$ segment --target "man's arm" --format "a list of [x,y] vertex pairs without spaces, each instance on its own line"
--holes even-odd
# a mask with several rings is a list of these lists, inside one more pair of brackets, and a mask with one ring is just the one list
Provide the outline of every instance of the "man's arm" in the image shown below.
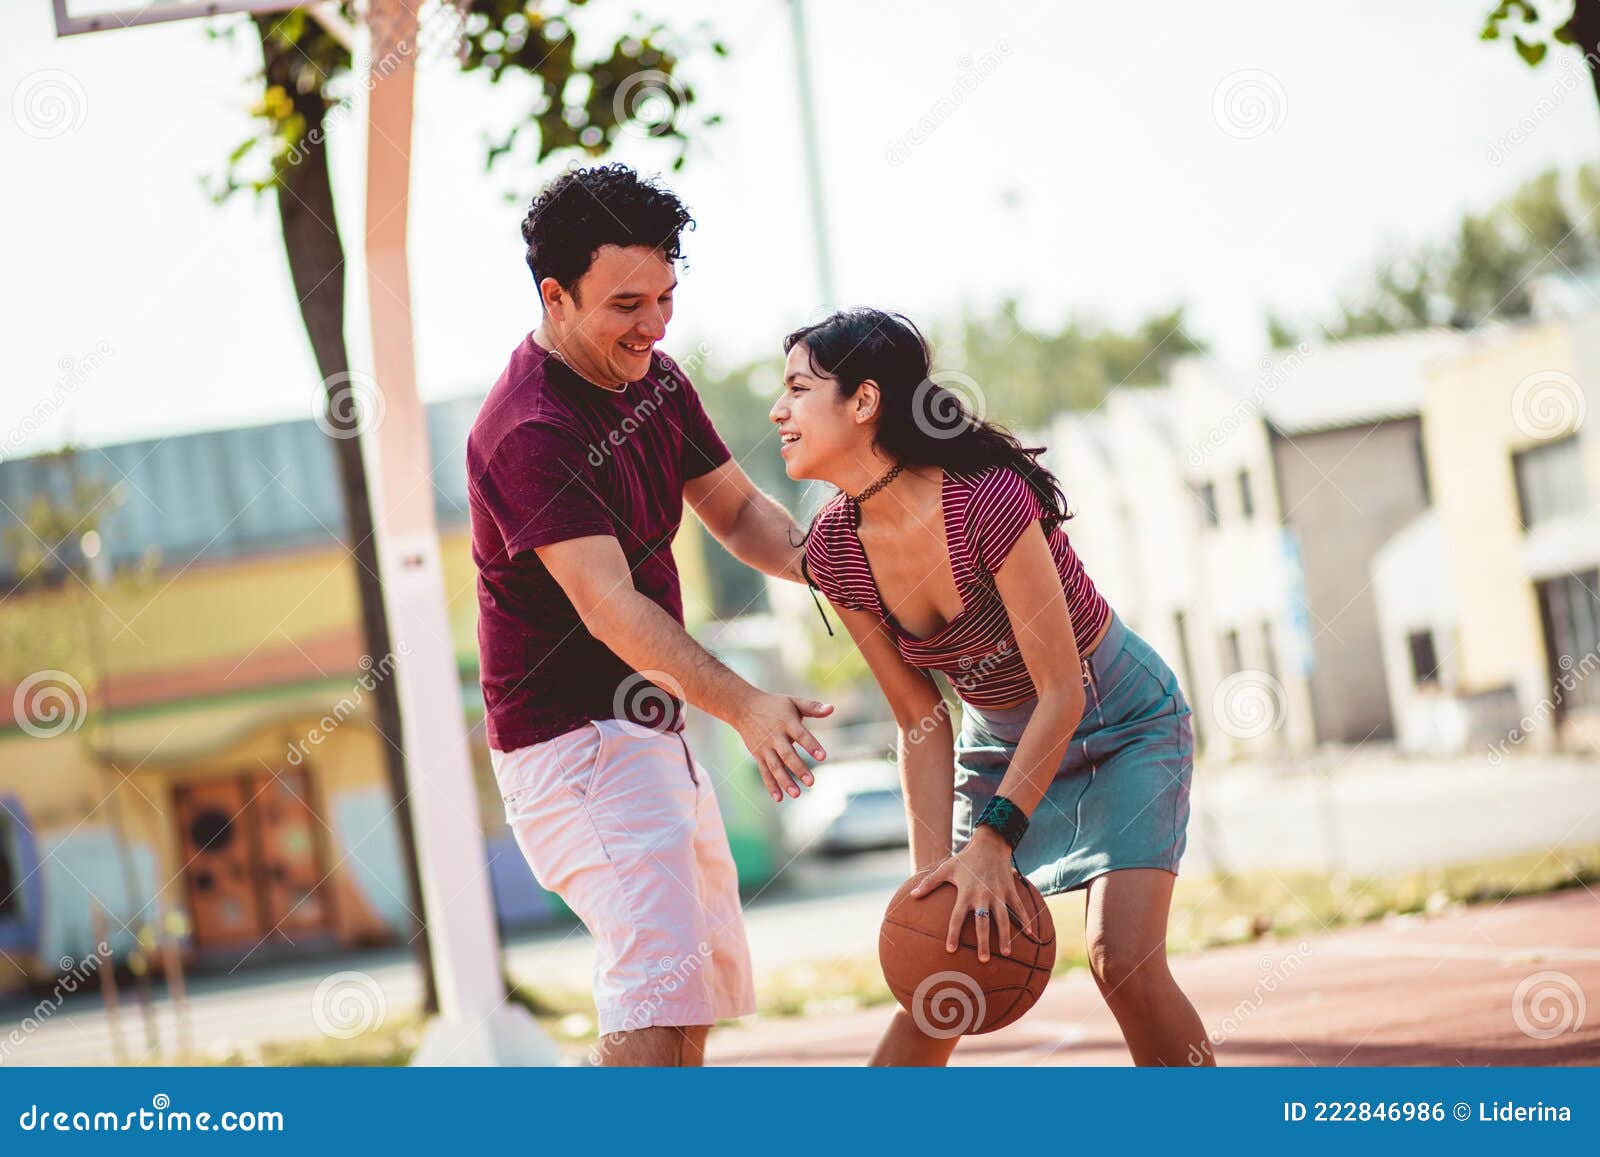
[[587,629],[638,673],[661,673],[679,686],[666,688],[737,729],[775,801],[800,794],[799,784],[812,785],[813,775],[793,748],[797,742],[819,760],[825,758],[823,748],[802,722],[805,717],[827,716],[833,708],[817,701],[761,691],[736,674],[699,645],[670,614],[634,587],[627,560],[617,540],[607,534],[565,540],[536,548],[537,555],[563,589]]
[[760,489],[736,461],[731,459],[684,484],[684,499],[709,531],[740,561],[768,575],[802,583],[800,562],[804,550],[799,546],[804,534],[784,507]]

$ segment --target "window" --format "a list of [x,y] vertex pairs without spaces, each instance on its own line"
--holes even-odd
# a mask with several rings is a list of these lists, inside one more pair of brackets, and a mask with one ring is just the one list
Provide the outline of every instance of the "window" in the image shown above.
[[[1187,630],[1186,616],[1181,610],[1174,613],[1174,627],[1182,672],[1182,685],[1187,697],[1193,697],[1196,693],[1196,686]],[[1202,722],[1201,713],[1194,712],[1191,722],[1196,744],[1203,747]]]
[[1240,470],[1237,476],[1242,516],[1245,520],[1252,519],[1254,512],[1254,508],[1248,470]]
[[1260,626],[1260,635],[1264,668],[1276,680],[1279,676],[1278,667],[1271,621],[1263,620]]
[[1408,644],[1411,660],[1413,684],[1418,687],[1436,685],[1440,682],[1436,649],[1433,634],[1430,630],[1414,631],[1408,635]]
[[1430,479],[1424,439],[1420,424],[1415,437],[1415,447],[1421,498],[1425,505],[1432,505],[1431,483]]
[[1228,674],[1236,674],[1243,670],[1244,666],[1242,656],[1240,636],[1238,630],[1229,630],[1223,635],[1224,660]]
[[1206,525],[1214,527],[1219,525],[1215,488],[1214,483],[1206,482],[1193,485],[1193,492],[1201,507]]
[[1600,650],[1600,570],[1589,570],[1536,584],[1545,637],[1548,673],[1552,684],[1552,699],[1557,699],[1556,716],[1559,721],[1574,707],[1600,711],[1600,673],[1594,670]]
[[1584,511],[1587,505],[1579,439],[1574,435],[1512,455],[1521,519],[1525,531],[1557,517]]

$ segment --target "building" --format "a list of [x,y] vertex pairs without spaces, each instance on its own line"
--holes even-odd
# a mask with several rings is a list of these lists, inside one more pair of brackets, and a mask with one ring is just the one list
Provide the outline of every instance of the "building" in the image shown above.
[[[51,973],[60,957],[85,957],[95,945],[93,906],[106,910],[112,948],[125,955],[142,927],[159,928],[176,912],[191,961],[222,965],[391,940],[411,921],[394,801],[371,716],[374,694],[393,660],[364,654],[353,561],[344,547],[342,507],[330,445],[315,423],[305,419],[0,462],[0,576],[8,592],[0,627],[0,950],[16,967],[0,968],[0,989]],[[482,398],[469,397],[429,406],[429,438],[450,620],[471,736],[496,912],[508,928],[557,917],[562,908],[536,886],[507,828],[487,757],[477,676],[475,575],[468,540],[464,445]],[[761,882],[774,871],[771,809],[735,737],[691,713],[698,755],[726,785],[721,805],[743,876]],[[697,530],[688,521],[677,545],[690,615],[707,607]],[[737,667],[759,665],[758,649],[731,637],[722,655]],[[69,545],[52,555],[31,528]]]
[[[1226,592],[1230,584],[1259,584],[1263,565],[1272,585],[1284,587],[1286,622],[1262,627],[1256,654],[1268,658],[1278,646],[1305,682],[1307,743],[1361,743],[1392,738],[1394,730],[1372,585],[1372,563],[1382,546],[1430,506],[1430,484],[1420,418],[1427,366],[1462,348],[1465,338],[1452,330],[1433,330],[1306,346],[1266,359],[1254,370],[1191,358],[1174,369],[1173,384],[1190,398],[1189,413],[1213,415],[1199,439],[1189,441],[1191,478],[1216,544],[1206,572],[1216,591]],[[1243,524],[1266,523],[1277,540],[1278,563],[1267,564],[1259,541],[1253,560],[1224,536],[1230,510]],[[1249,667],[1246,624],[1223,624],[1225,667],[1235,666],[1236,643]],[[1292,682],[1284,684],[1288,699],[1299,695]]]
[[1422,422],[1435,508],[1402,529],[1379,554],[1374,571],[1389,693],[1402,747],[1411,750],[1484,750],[1495,763],[1517,750],[1600,749],[1600,435],[1592,416],[1600,404],[1600,297],[1570,282],[1558,296],[1546,285],[1536,299],[1553,302],[1532,322],[1483,329],[1427,370]]
[[1208,362],[1195,358],[1176,365],[1168,387],[1115,389],[1094,415],[1065,414],[1056,425],[1049,462],[1060,474],[1077,517],[1068,524],[1069,535],[1099,587],[1126,622],[1163,655],[1177,674],[1192,708],[1197,749],[1208,759],[1286,755],[1305,750],[1312,738],[1296,613],[1297,574],[1278,526],[1267,433],[1258,409],[1224,386]]

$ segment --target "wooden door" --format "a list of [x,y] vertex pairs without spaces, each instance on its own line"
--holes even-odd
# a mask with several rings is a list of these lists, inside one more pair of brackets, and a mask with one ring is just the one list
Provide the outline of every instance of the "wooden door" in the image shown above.
[[329,916],[319,887],[323,875],[319,850],[320,826],[310,802],[308,777],[304,768],[294,768],[272,775],[264,772],[254,777],[252,809],[256,816],[261,848],[260,867],[265,918],[274,935],[295,942],[302,936],[322,932],[329,926]]
[[248,951],[270,944],[294,946],[331,930],[332,924],[327,898],[321,824],[311,804],[309,775],[303,767],[272,774],[264,771],[203,780],[177,786],[174,791],[196,949],[203,951],[241,949]]
[[258,942],[266,929],[258,896],[246,781],[237,777],[181,785],[174,790],[189,904],[197,947],[208,949],[230,947],[250,948]]

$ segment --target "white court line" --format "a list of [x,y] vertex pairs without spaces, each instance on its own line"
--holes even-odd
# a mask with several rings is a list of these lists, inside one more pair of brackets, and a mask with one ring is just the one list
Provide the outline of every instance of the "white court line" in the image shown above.
[[1379,944],[1352,942],[1317,946],[1317,953],[1353,956],[1435,959],[1441,958],[1492,961],[1506,963],[1521,963],[1536,960],[1567,960],[1600,962],[1600,949],[1557,946],[1524,946],[1511,948],[1483,947],[1464,945],[1421,943],[1405,944]]

